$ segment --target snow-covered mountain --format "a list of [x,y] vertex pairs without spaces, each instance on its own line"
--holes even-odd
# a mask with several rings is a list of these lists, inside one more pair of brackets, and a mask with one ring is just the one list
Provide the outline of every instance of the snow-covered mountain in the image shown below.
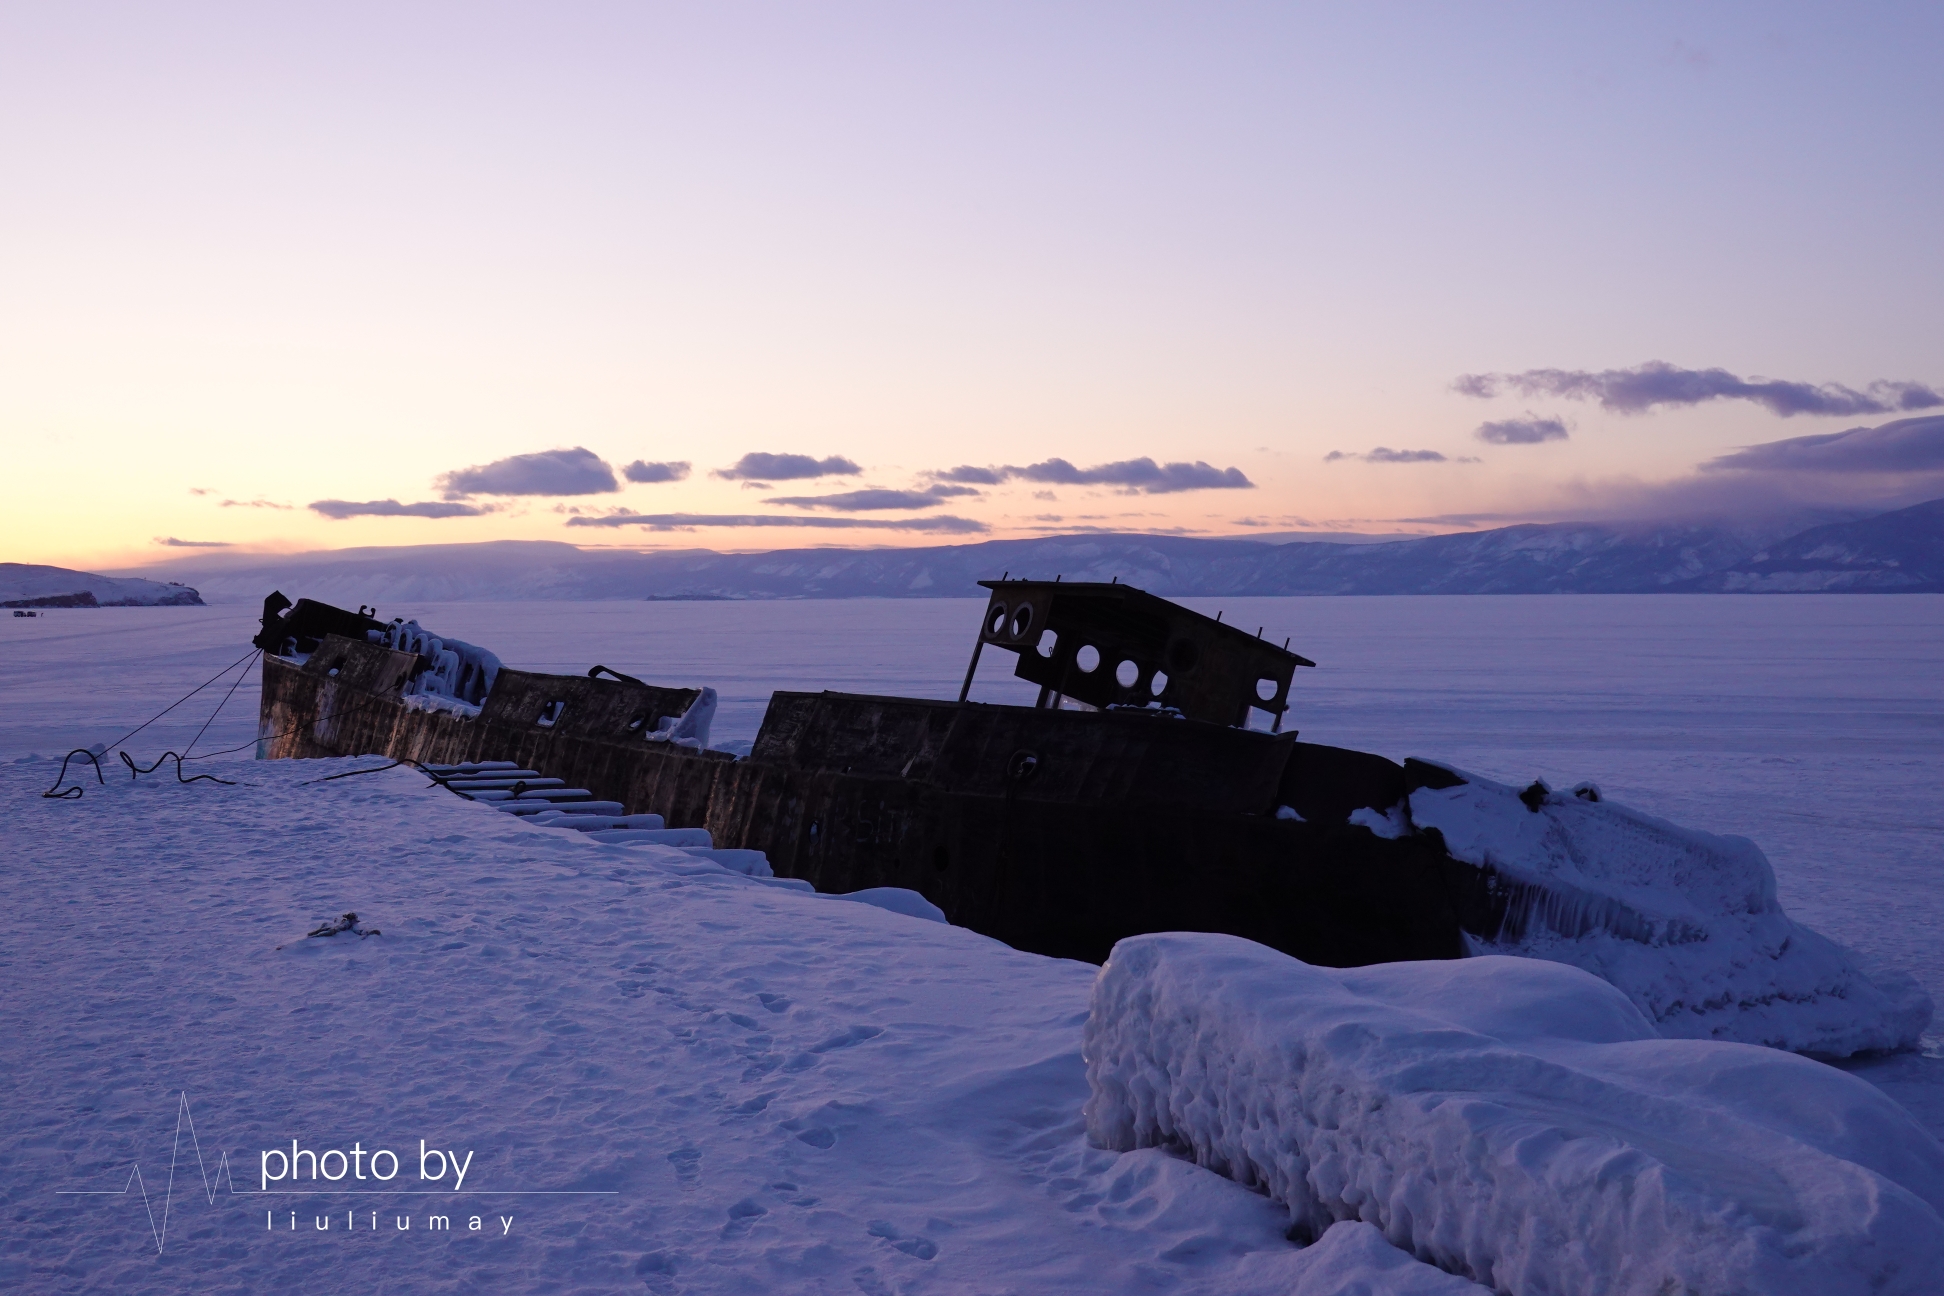
[[215,602],[255,602],[274,588],[351,606],[364,602],[685,598],[977,597],[976,580],[1004,575],[1128,582],[1164,596],[1597,593],[1709,590],[1934,589],[1944,569],[1944,500],[1861,522],[1715,525],[1569,523],[1519,526],[1382,543],[1291,542],[1116,534],[1081,535],[919,548],[873,549],[820,548],[732,554],[701,549],[636,552],[538,541],[337,550],[279,556],[227,555],[149,570],[193,583]]
[[1770,546],[1739,563],[1701,578],[1694,588],[1727,592],[1944,592],[1944,500],[1937,500],[1859,521],[1815,527]]
[[196,589],[172,582],[166,583],[144,578],[116,578],[51,566],[0,562],[0,608],[55,607],[200,605],[204,602]]

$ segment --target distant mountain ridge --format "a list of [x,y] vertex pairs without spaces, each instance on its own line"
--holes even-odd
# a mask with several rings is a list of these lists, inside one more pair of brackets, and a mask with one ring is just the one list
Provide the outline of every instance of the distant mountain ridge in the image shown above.
[[170,568],[216,602],[255,602],[273,589],[350,606],[369,602],[714,598],[975,597],[978,581],[1004,574],[1127,582],[1167,597],[1202,596],[1704,592],[1911,592],[1944,590],[1944,499],[1866,519],[1809,527],[1576,523],[1527,525],[1382,543],[1355,544],[1103,534],[902,549],[804,549],[733,555],[704,549],[659,551],[589,550],[554,541],[499,541],[476,544],[354,549],[279,556],[228,555]]
[[116,578],[52,566],[0,562],[0,608],[201,605],[203,601],[195,588],[142,578]]
[[1696,590],[1736,592],[1944,592],[1944,500],[1937,500],[1843,525],[1814,527],[1774,544],[1738,563],[1692,582]]

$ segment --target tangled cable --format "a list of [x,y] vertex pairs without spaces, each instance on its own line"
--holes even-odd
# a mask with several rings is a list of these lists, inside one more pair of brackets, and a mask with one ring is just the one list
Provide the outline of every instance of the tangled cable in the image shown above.
[[125,751],[118,752],[118,756],[131,771],[131,778],[144,774],[152,773],[161,766],[164,761],[173,758],[176,762],[175,773],[179,783],[189,783],[205,780],[228,786],[236,786],[234,781],[220,779],[213,775],[203,774],[184,778],[181,768],[184,757],[172,751],[166,752],[148,767],[139,767],[136,763]]
[[[74,748],[64,756],[60,771],[54,784],[40,795],[45,799],[77,799],[85,793],[80,782],[63,789],[70,762],[79,755],[93,765],[99,784],[106,786],[99,760],[109,749],[127,741],[197,694],[210,687],[239,666],[244,668],[186,748],[189,752],[217,718],[248,674],[250,665],[261,655],[261,650],[253,648],[213,676],[114,741],[95,748]],[[118,754],[131,771],[131,777],[152,772],[168,759],[176,759],[176,774],[179,782],[209,781],[228,786],[235,786],[235,782],[210,775],[184,776],[180,767],[184,759],[198,759],[225,754],[253,745],[254,741],[223,752],[206,753],[203,757],[193,757],[171,751],[158,758],[152,765],[142,769],[124,750]]]
[[[116,754],[130,770],[132,778],[151,773],[173,758],[179,783],[206,781],[229,787],[238,783],[207,774],[185,776],[181,767],[185,761],[197,761],[230,754],[292,735],[308,727],[358,712],[376,704],[377,698],[362,698],[339,710],[301,722],[281,732],[257,737],[230,748],[190,755],[195,745],[212,725],[249,673],[248,663],[263,654],[255,648],[114,742],[91,748],[74,748],[64,756],[56,782],[40,795],[46,799],[77,799],[85,794],[81,782],[63,788],[71,761],[78,757],[91,762],[99,784],[106,786],[100,762],[110,749],[132,737],[243,664],[244,669],[181,754],[169,750],[144,768],[124,750]],[[385,766],[356,770],[307,781],[300,786],[408,765],[424,770],[420,762],[404,759]]]

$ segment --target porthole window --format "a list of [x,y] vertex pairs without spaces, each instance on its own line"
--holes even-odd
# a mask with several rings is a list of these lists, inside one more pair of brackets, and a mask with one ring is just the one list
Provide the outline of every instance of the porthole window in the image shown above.
[[1090,644],[1082,644],[1075,654],[1075,665],[1084,674],[1090,674],[1099,667],[1101,660],[1100,653],[1096,647]]
[[1007,622],[1008,610],[1004,604],[996,604],[990,609],[987,625],[987,635],[997,637],[1004,631]]
[[1270,701],[1274,699],[1278,691],[1277,681],[1271,678],[1264,677],[1257,681],[1256,690],[1259,700]]
[[1058,637],[1056,632],[1049,628],[1042,631],[1036,649],[1039,655],[1046,658],[1051,658],[1055,653],[1058,641]]
[[1168,682],[1168,675],[1164,672],[1156,671],[1150,679],[1150,691],[1155,697],[1159,697],[1165,692]]
[[1124,689],[1132,689],[1140,679],[1141,671],[1139,665],[1131,659],[1127,659],[1120,662],[1116,669],[1115,676],[1118,683]]
[[1033,622],[1033,610],[1031,604],[1022,604],[1013,614],[1010,625],[1010,636],[1015,639],[1023,639],[1029,631]]

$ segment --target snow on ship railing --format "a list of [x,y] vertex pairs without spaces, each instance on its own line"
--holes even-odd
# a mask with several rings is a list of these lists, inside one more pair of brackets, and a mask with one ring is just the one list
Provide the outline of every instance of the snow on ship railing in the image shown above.
[[366,633],[369,640],[392,649],[416,654],[430,665],[405,682],[401,691],[407,699],[422,698],[434,709],[448,709],[440,703],[457,703],[476,712],[496,680],[503,665],[494,653],[460,640],[441,637],[425,630],[416,620],[394,619],[385,629]]

